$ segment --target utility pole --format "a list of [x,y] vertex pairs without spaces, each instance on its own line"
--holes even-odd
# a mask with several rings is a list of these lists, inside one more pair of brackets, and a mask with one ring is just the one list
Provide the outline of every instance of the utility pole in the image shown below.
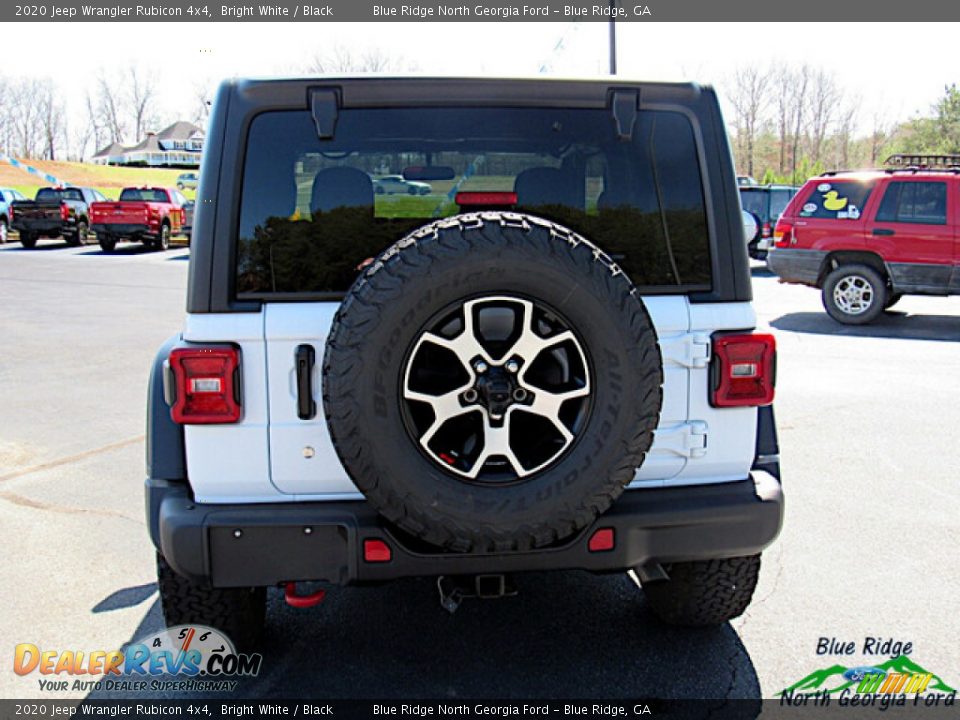
[[610,0],[610,6],[611,14],[609,24],[609,75],[616,75],[617,71],[616,44],[616,29],[614,15],[616,7],[616,0]]

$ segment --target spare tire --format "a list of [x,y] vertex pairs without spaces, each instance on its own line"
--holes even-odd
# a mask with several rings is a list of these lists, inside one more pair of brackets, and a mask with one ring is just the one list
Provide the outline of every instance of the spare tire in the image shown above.
[[632,283],[606,254],[571,230],[542,219],[515,213],[488,212],[456,216],[426,225],[390,247],[365,269],[344,298],[329,336],[323,364],[324,409],[331,436],[343,466],[371,504],[399,528],[434,545],[456,551],[485,552],[519,550],[546,546],[587,526],[615,500],[632,479],[650,447],[662,403],[662,365],[656,335],[649,316]]

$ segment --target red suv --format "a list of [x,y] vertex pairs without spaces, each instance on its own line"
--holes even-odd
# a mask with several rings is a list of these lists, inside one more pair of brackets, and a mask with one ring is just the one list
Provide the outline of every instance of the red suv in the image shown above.
[[[960,167],[948,163],[960,162],[960,156],[923,156],[924,166],[871,171],[826,173],[807,182],[788,205],[774,231],[774,247],[768,256],[768,267],[785,282],[804,284],[820,288],[825,309],[832,318],[846,324],[867,324],[905,294],[960,295]],[[889,162],[903,159],[895,156]]]

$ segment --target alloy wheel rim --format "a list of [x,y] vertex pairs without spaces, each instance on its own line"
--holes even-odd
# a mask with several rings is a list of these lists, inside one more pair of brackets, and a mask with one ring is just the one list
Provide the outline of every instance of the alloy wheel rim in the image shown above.
[[498,295],[471,299],[456,304],[436,316],[418,336],[408,354],[402,378],[403,417],[408,432],[424,454],[438,466],[469,482],[500,485],[524,480],[558,462],[573,447],[583,432],[592,405],[591,367],[582,343],[567,321],[543,303],[515,296]]
[[859,315],[868,311],[875,301],[875,292],[873,286],[867,279],[859,275],[851,275],[842,278],[835,286],[833,294],[835,304],[844,313],[850,315]]

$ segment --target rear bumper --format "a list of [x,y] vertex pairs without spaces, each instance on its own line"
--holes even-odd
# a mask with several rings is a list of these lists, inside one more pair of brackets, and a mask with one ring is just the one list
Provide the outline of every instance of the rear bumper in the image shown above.
[[69,232],[75,229],[73,225],[60,219],[29,219],[17,220],[15,216],[14,221],[10,224],[11,229],[21,232],[36,233],[42,235],[58,236],[65,231]]
[[156,236],[156,231],[151,229],[147,224],[124,224],[102,223],[95,223],[91,225],[91,230],[99,235],[103,234],[124,237]]
[[[598,572],[621,571],[652,563],[751,555],[759,552],[775,540],[782,523],[784,502],[780,482],[770,473],[758,469],[742,481],[704,486],[629,490],[590,527],[556,546],[533,551],[492,554],[464,554],[437,551],[399,533],[364,501],[234,505],[206,505],[194,503],[185,483],[148,479],[146,485],[148,521],[153,542],[175,570],[192,580],[218,587],[265,586],[290,581],[315,580],[341,584],[376,582],[416,576],[460,575],[570,569]],[[363,560],[363,542],[368,539],[381,539],[391,547],[392,560],[382,563],[368,563]],[[615,548],[604,552],[589,552],[588,540],[597,528],[614,528]]]
[[828,254],[822,251],[799,249],[779,248],[774,247],[768,251],[767,260],[768,268],[785,282],[796,283],[817,286],[823,261]]

